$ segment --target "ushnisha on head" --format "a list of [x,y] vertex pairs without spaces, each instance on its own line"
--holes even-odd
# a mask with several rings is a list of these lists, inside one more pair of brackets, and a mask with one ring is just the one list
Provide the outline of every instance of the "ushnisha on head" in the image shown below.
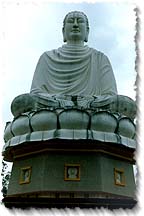
[[83,43],[88,41],[89,28],[89,24],[87,16],[82,12],[80,11],[71,11],[73,12],[69,12],[65,17],[63,23],[63,29],[62,27],[63,35],[63,40],[69,44],[75,43],[79,44],[83,44]]

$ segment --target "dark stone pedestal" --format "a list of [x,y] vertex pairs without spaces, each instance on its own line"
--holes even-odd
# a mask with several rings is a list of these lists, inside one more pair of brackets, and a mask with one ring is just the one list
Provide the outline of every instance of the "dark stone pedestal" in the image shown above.
[[35,207],[39,207],[52,208],[50,207],[62,208],[67,207],[72,208],[76,207],[85,208],[105,207],[110,209],[121,208],[130,208],[134,207],[136,203],[135,196],[135,184],[133,170],[134,158],[133,160],[134,149],[115,143],[109,143],[92,140],[60,140],[56,139],[47,141],[24,143],[21,145],[13,147],[5,152],[5,154],[10,155],[13,161],[13,167],[7,195],[3,200],[6,207],[16,207],[20,208]]

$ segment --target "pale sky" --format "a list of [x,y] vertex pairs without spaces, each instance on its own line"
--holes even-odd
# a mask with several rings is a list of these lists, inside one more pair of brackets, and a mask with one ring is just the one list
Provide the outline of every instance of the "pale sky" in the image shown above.
[[4,22],[3,51],[3,69],[2,73],[3,83],[3,120],[4,122],[13,120],[10,110],[10,106],[13,99],[20,94],[29,92],[35,68],[40,55],[45,51],[60,47],[63,43],[62,30],[63,18],[69,11],[76,10],[83,11],[88,16],[90,28],[89,40],[87,44],[92,47],[105,53],[108,57],[112,65],[116,80],[119,94],[126,95],[135,99],[135,95],[134,86],[136,77],[135,66],[135,58],[136,58],[134,37],[136,33],[135,29],[136,19],[134,9],[136,6],[131,3],[81,3],[77,4],[63,3],[42,3],[36,4],[32,3],[4,4],[3,11]]

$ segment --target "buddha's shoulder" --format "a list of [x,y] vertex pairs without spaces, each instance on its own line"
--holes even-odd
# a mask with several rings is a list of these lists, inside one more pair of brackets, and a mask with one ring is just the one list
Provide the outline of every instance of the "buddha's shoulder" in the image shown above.
[[41,54],[44,55],[49,55],[49,54],[57,52],[57,49],[53,49],[51,50],[45,51]]
[[107,58],[106,54],[101,51],[98,50],[93,48],[90,48],[93,54],[94,55],[96,55],[94,56],[100,59],[102,59]]
[[57,49],[51,49],[53,50],[44,51],[40,56],[40,58],[48,58],[46,57],[51,56],[56,53],[57,53]]
[[90,46],[91,51],[95,54],[101,56],[105,56],[105,55],[102,51],[96,50],[98,49],[92,48]]

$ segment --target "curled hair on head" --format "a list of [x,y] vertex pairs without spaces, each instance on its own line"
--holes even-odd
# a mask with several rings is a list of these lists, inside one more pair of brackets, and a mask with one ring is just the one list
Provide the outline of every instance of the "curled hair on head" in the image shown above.
[[66,15],[63,21],[63,30],[65,27],[65,25],[67,17],[71,14],[76,13],[82,14],[85,18],[86,20],[87,27],[89,30],[89,25],[88,18],[85,13],[84,13],[80,11],[72,11],[67,14]]

